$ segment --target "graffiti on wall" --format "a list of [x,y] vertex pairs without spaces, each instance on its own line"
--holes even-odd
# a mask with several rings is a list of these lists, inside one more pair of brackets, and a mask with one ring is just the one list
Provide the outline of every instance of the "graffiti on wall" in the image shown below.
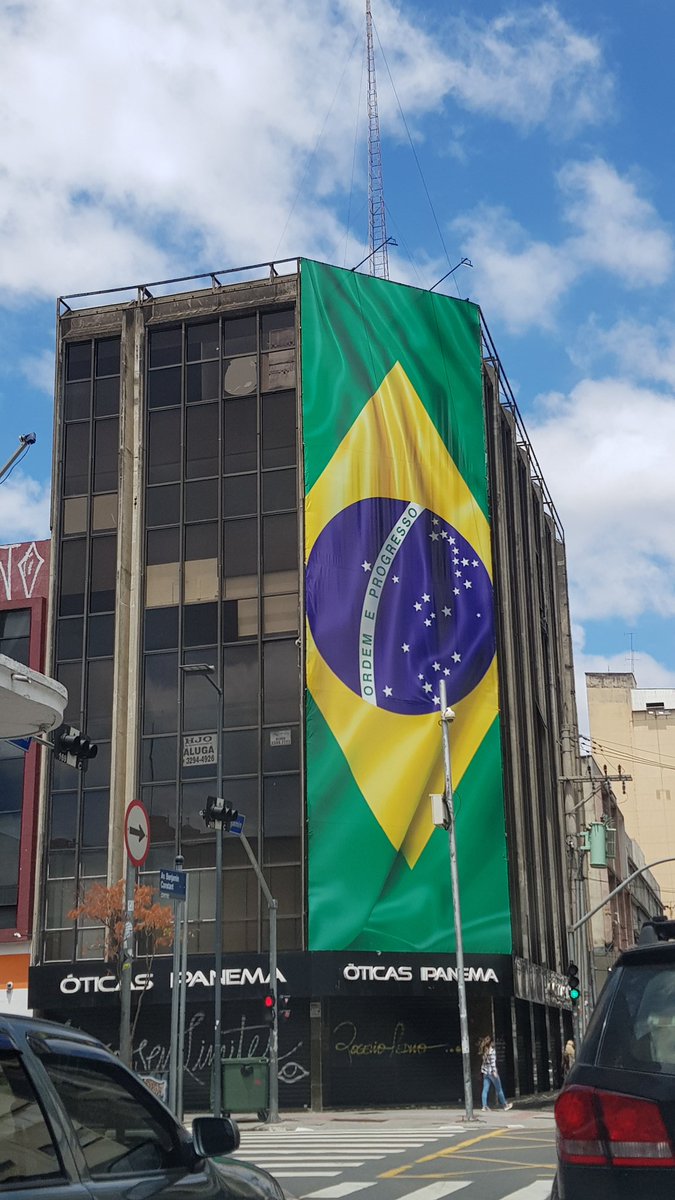
[[46,564],[49,542],[33,542],[13,544],[0,547],[0,601],[29,600],[38,595],[47,595],[48,571],[44,569]]

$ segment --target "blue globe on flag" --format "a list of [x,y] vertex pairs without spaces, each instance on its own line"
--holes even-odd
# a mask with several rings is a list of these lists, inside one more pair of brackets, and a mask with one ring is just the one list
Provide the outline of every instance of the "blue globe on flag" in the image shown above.
[[495,654],[493,591],[488,571],[469,541],[444,519],[418,503],[372,497],[355,503],[336,515],[321,532],[312,549],[306,571],[307,616],[317,648],[328,665],[344,684],[368,703],[391,712],[408,715],[423,715],[440,708],[439,681],[445,680],[448,701],[452,706],[472,691],[486,673]]

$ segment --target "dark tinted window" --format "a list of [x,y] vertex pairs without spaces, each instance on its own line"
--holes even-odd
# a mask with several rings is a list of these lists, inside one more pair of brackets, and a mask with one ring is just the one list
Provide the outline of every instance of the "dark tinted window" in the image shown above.
[[187,483],[185,489],[185,522],[194,522],[217,518],[218,512],[218,479],[202,479]]
[[94,465],[93,492],[108,492],[116,490],[118,482],[118,419],[110,419],[96,422],[94,428]]
[[220,331],[218,321],[205,324],[189,325],[186,330],[186,356],[188,361],[218,358],[219,354]]
[[68,381],[89,379],[91,375],[92,346],[90,341],[80,343],[72,343],[67,348],[67,356],[66,377]]
[[675,1075],[675,961],[657,964],[623,968],[615,986],[614,998],[607,1016],[597,1065],[628,1070]]
[[[57,1148],[36,1096],[17,1055],[13,1053],[3,1053],[0,1057],[0,1126],[2,1130],[0,1164],[0,1188],[15,1194],[22,1194],[17,1190],[27,1184],[40,1185],[63,1178],[63,1171]],[[29,1194],[36,1195],[32,1189]]]
[[165,483],[178,481],[180,477],[181,440],[181,417],[180,410],[168,412],[155,412],[150,414],[149,423],[148,464],[148,483]]
[[115,606],[116,550],[117,545],[116,536],[95,538],[92,543],[90,593],[90,612],[113,611]]
[[149,337],[149,368],[163,367],[180,363],[182,354],[182,332],[180,328],[151,331]]
[[171,485],[147,488],[146,497],[146,522],[148,526],[159,525],[157,526],[177,524],[180,518],[180,487],[177,483]]
[[248,316],[247,317],[237,318],[225,321],[223,329],[223,346],[225,355],[233,355],[254,352],[257,348],[256,316]]
[[120,338],[115,338],[97,340],[95,352],[96,364],[96,377],[120,375]]
[[64,616],[82,614],[84,607],[84,594],[86,551],[86,543],[84,539],[77,539],[62,543],[61,566],[61,583],[60,614]]
[[263,396],[262,405],[262,467],[276,467],[293,465],[296,460],[296,406],[295,391],[283,391],[272,395]]
[[186,478],[193,479],[219,475],[219,431],[218,427],[219,409],[218,404],[209,404],[196,407],[187,411],[186,438]]
[[255,398],[243,398],[228,401],[224,407],[224,450],[223,459],[225,474],[255,470],[257,463],[257,415]]
[[14,609],[0,612],[0,653],[28,665],[30,625],[30,609]]
[[65,454],[63,484],[63,492],[64,496],[80,495],[86,493],[88,489],[88,484],[90,460],[90,431],[88,423],[78,423],[66,426],[65,435]]

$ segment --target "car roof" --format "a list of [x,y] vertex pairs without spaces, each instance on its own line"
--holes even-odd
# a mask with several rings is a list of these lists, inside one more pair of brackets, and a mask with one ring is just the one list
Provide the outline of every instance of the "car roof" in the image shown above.
[[10,1015],[3,1012],[0,1016],[0,1034],[16,1047],[29,1035],[58,1037],[93,1046],[101,1047],[102,1043],[92,1036],[72,1027],[50,1021],[24,1015]]
[[660,942],[656,941],[650,944],[633,947],[622,952],[615,963],[615,967],[638,967],[642,965],[667,964],[675,964],[675,942],[669,941]]

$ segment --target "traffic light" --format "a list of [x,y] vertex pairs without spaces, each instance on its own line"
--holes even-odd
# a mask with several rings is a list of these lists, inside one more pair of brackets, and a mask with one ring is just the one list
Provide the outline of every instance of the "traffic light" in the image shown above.
[[266,1024],[273,1025],[275,1018],[275,995],[271,990],[265,993],[263,1000],[264,1012],[264,1020]]
[[286,995],[279,995],[279,1016],[287,1021],[291,1016],[290,1003],[290,996]]
[[56,758],[60,761],[75,767],[81,771],[86,771],[89,760],[93,759],[98,754],[98,746],[88,737],[77,729],[66,724],[62,724],[54,733],[53,749]]
[[568,995],[573,1007],[576,1007],[580,998],[580,983],[577,964],[570,962],[568,968],[567,977],[568,991]]
[[239,814],[237,810],[226,804],[224,799],[213,796],[208,796],[206,800],[206,808],[200,812],[208,828],[220,824],[227,832],[231,824],[238,818]]

